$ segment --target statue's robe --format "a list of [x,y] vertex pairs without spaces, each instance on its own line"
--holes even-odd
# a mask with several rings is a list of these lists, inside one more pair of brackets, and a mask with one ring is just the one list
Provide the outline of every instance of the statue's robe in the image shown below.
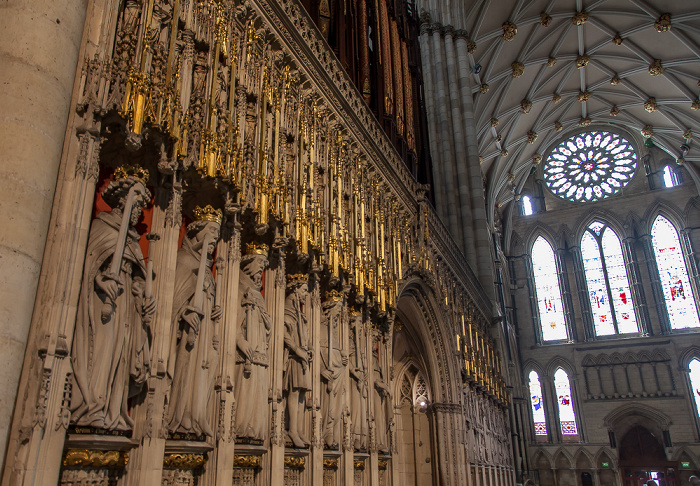
[[196,333],[183,317],[188,308],[193,308],[200,263],[200,253],[193,250],[189,241],[185,238],[182,248],[178,251],[173,306],[173,330],[168,371],[172,379],[167,421],[169,432],[214,436],[209,421],[209,405],[213,392],[218,363],[218,323],[212,320],[211,315],[215,305],[216,286],[211,269],[211,262],[207,262],[203,284],[204,288],[199,329]]
[[267,311],[264,298],[250,277],[241,270],[239,289],[239,299],[240,303],[238,340],[247,340],[254,358],[250,360],[237,348],[236,361],[235,384],[237,409],[236,413],[236,440],[259,442],[266,440],[269,431],[268,414],[268,403],[269,387],[268,372],[269,364],[268,347],[271,328],[271,318]]
[[96,285],[96,278],[108,272],[116,246],[122,218],[121,214],[113,212],[103,212],[96,217],[92,224],[89,237],[71,357],[75,384],[72,393],[71,408],[72,416],[71,421],[74,425],[112,430],[131,430],[134,421],[129,417],[128,399],[138,394],[147,377],[150,365],[148,325],[144,321],[139,308],[143,298],[146,271],[143,256],[138,243],[139,236],[133,227],[129,228],[119,276],[121,290],[111,310],[110,298]]

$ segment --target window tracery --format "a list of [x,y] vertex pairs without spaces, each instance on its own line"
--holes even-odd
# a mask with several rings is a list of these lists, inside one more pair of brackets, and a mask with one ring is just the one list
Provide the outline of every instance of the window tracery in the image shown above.
[[639,332],[635,314],[631,292],[620,241],[613,229],[599,221],[595,221],[589,225],[581,240],[581,253],[588,292],[594,323],[595,332],[597,336]]
[[561,294],[555,257],[551,245],[540,235],[533,245],[531,254],[536,296],[538,307],[543,341],[565,340],[568,338]]
[[700,327],[700,323],[692,287],[690,283],[678,232],[668,219],[659,215],[654,222],[651,233],[653,247],[671,329],[679,329]]
[[592,202],[604,199],[617,193],[632,179],[637,166],[637,154],[630,141],[616,133],[602,130],[594,130],[576,134],[563,141],[552,150],[544,165],[544,179],[547,186],[558,197],[575,202]]

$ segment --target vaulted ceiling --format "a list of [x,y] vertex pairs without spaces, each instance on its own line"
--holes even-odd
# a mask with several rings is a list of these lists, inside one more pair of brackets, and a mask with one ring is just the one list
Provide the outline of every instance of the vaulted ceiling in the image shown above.
[[535,162],[568,130],[595,124],[618,125],[638,133],[677,158],[682,144],[690,144],[690,150],[683,159],[693,171],[700,162],[700,145],[690,137],[700,136],[700,100],[700,0],[474,0],[463,4],[442,0],[424,0],[425,5],[435,3],[433,11],[443,10],[441,21],[467,30],[470,41],[469,54],[474,80],[473,92],[482,170],[486,179],[489,210],[506,203],[519,193]]

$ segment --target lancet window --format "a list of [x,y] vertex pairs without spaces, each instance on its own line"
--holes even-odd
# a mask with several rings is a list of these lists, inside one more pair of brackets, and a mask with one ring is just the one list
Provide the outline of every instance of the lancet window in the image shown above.
[[696,413],[700,418],[700,360],[696,358],[691,360],[688,367],[689,369],[689,377],[692,394],[695,406]]
[[561,367],[554,373],[554,381],[557,398],[560,427],[562,435],[567,436],[573,436],[578,435],[575,412],[574,410],[570,383],[568,375]]
[[596,335],[601,336],[606,335],[632,333],[639,332],[634,310],[631,292],[620,241],[613,229],[603,223],[596,221],[589,225],[581,240],[581,252],[587,287]]
[[533,370],[529,375],[529,388],[530,392],[535,436],[542,437],[547,437],[547,432],[546,417],[545,412],[543,396],[540,380],[537,372]]
[[532,248],[531,256],[537,304],[543,341],[549,341],[566,340],[568,337],[565,320],[561,289],[559,284],[557,267],[554,252],[551,246],[541,235],[536,240]]
[[671,329],[679,329],[700,327],[699,319],[693,291],[691,287],[687,269],[677,230],[668,219],[658,215],[652,227],[652,242],[664,298]]

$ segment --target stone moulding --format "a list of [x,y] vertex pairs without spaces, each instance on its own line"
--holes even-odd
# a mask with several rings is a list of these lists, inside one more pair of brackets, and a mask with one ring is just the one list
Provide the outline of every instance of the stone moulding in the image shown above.
[[105,451],[81,449],[68,449],[65,453],[62,463],[64,467],[72,467],[87,468],[91,467],[100,468],[125,467],[128,462],[129,456],[128,452],[122,451]]
[[165,456],[163,460],[163,466],[167,468],[188,469],[193,469],[201,467],[208,461],[203,454],[183,453],[173,453]]

